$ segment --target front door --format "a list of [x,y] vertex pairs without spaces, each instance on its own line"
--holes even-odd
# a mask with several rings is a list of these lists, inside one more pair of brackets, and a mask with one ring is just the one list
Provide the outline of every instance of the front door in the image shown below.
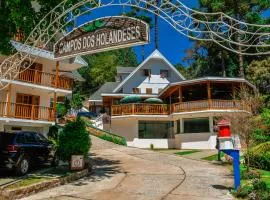
[[16,101],[15,116],[15,117],[29,119],[38,119],[39,113],[39,108],[40,98],[41,97],[37,96],[26,94],[17,93]]

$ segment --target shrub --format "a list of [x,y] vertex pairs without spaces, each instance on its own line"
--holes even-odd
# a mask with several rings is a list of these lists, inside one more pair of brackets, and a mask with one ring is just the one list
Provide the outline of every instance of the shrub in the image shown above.
[[85,123],[81,118],[77,118],[76,120],[67,124],[66,125],[63,129],[59,135],[59,139],[57,153],[60,159],[64,161],[68,161],[70,160],[72,155],[83,155],[87,158],[88,154],[91,144],[90,138],[88,132],[87,132]]
[[[267,170],[269,171],[270,169],[270,142],[266,142],[258,145],[251,149],[249,153],[250,163],[251,166],[257,168]],[[244,155],[245,161],[247,160],[247,154]]]
[[258,171],[254,170],[247,171],[245,170],[243,171],[241,171],[241,175],[242,179],[251,179],[260,178],[260,173]]
[[61,118],[65,116],[66,115],[68,111],[65,106],[64,104],[58,103],[56,105],[56,109],[57,117]]
[[239,187],[237,191],[234,193],[235,197],[240,198],[244,198],[248,197],[248,196],[252,191],[252,187],[248,186],[243,186]]
[[153,150],[154,150],[154,145],[152,144],[150,144],[150,149]]

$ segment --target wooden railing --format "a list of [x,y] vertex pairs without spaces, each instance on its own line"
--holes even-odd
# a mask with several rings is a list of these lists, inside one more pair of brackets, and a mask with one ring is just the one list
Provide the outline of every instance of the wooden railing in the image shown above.
[[41,85],[58,88],[70,90],[72,89],[73,80],[70,78],[59,76],[57,82],[56,80],[57,78],[55,74],[45,73],[47,72],[43,72],[36,70],[28,69],[26,70],[21,72],[16,79],[17,80],[30,83]]
[[54,121],[55,119],[54,109],[52,108],[35,105],[26,104],[10,103],[4,102],[0,102],[0,117],[18,118],[21,119],[39,120],[46,121]]
[[164,104],[123,104],[121,105],[116,105],[112,106],[112,114],[113,116],[122,115],[168,115],[169,113],[169,109],[168,105]]
[[177,103],[172,105],[172,111],[173,113],[186,112],[194,111],[213,110],[239,110],[250,111],[250,106],[246,105],[243,101],[239,100],[216,100],[210,99],[212,100],[206,100],[196,101]]
[[216,110],[238,110],[249,111],[251,110],[250,106],[247,105],[243,102],[239,100],[214,100],[210,99],[212,100],[207,100],[195,101],[176,103],[171,105],[171,106],[164,104],[131,104],[113,105],[111,109],[111,112],[112,116],[129,115],[168,115],[171,113],[189,112],[193,111]]

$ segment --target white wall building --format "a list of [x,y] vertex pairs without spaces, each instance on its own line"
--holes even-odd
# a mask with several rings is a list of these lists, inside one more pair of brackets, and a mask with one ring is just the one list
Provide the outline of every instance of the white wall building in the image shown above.
[[[111,132],[125,137],[127,141],[128,146],[143,148],[150,148],[151,143],[156,148],[200,149],[214,149],[216,144],[216,132],[214,128],[217,119],[223,115],[228,113],[239,112],[249,112],[250,108],[237,98],[237,91],[242,83],[250,87],[254,87],[244,79],[238,78],[231,78],[209,77],[192,80],[186,80],[176,69],[157,49],[141,64],[136,68],[129,72],[129,75],[125,75],[124,79],[118,78],[121,82],[111,83],[106,84],[90,97],[90,108],[95,108],[93,103],[98,103],[99,107],[105,107],[111,116],[111,122],[109,128]],[[122,99],[128,96],[132,99],[135,96],[141,98],[140,102],[135,102],[123,103]],[[164,103],[156,103],[157,99],[148,99],[151,98],[157,98]],[[122,76],[119,72],[117,77]],[[145,102],[146,98],[148,102]]]
[[[9,83],[9,84],[5,89],[0,91],[0,131],[17,131],[21,130],[26,131],[37,131],[43,134],[47,134],[49,127],[55,123],[55,109],[56,102],[62,102],[66,96],[72,94],[72,85],[74,81],[83,81],[83,79],[76,70],[81,67],[88,65],[82,58],[78,57],[72,60],[65,60],[58,62],[53,59],[54,55],[52,52],[43,50],[36,48],[29,47],[28,50],[34,55],[38,55],[38,57],[33,65],[27,70],[22,70],[18,76],[12,81],[2,79],[1,81]],[[27,51],[23,47],[21,43],[12,41],[12,44],[17,51]],[[5,56],[1,56],[1,61],[5,60]]]

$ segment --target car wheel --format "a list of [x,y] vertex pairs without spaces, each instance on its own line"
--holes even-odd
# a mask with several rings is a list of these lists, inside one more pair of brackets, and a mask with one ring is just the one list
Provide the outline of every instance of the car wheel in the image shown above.
[[29,160],[25,158],[22,158],[19,164],[20,165],[18,165],[16,170],[18,175],[23,175],[27,174],[28,170],[29,172],[30,165]]

